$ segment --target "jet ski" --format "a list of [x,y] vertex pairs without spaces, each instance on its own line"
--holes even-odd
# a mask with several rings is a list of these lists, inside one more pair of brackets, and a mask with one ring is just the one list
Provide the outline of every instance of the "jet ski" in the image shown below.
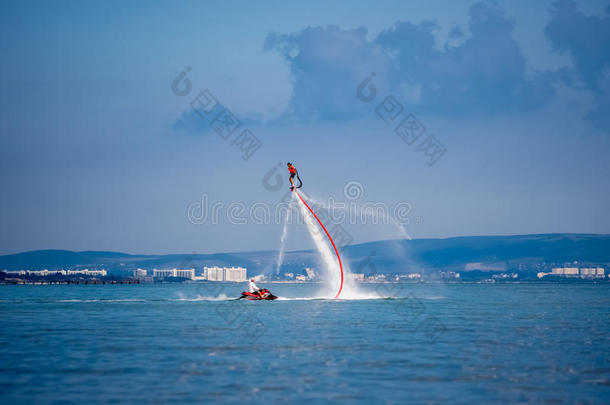
[[272,294],[266,289],[261,289],[260,292],[260,296],[258,293],[242,292],[242,294],[238,299],[259,300],[274,300],[278,298],[278,297]]

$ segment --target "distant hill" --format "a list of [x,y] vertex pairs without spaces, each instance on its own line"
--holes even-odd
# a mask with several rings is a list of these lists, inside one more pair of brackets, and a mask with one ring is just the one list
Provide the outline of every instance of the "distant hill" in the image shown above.
[[[544,263],[562,263],[576,261],[583,263],[610,264],[610,235],[580,234],[540,234],[538,235],[486,236],[460,237],[441,239],[389,240],[352,245],[341,248],[342,260],[355,272],[386,272],[399,273],[415,271],[433,272],[443,270],[466,271],[472,270],[501,271],[523,269],[534,271],[537,265]],[[134,255],[124,253],[93,251],[76,252],[63,250],[41,250],[0,256],[0,269],[14,270],[19,269],[51,269],[75,267],[105,268],[111,272],[122,273],[137,268],[199,268],[212,265],[227,266],[243,266],[249,268],[249,274],[270,273],[275,271],[276,251],[243,252],[210,254]],[[313,250],[286,252],[282,271],[299,271],[306,267],[319,267],[318,256]]]
[[355,262],[361,262],[375,251],[374,259],[378,261],[378,266],[385,270],[403,268],[401,261],[412,267],[417,267],[424,270],[435,270],[448,269],[464,271],[469,270],[507,270],[521,267],[532,268],[537,264],[548,263],[560,263],[576,261],[584,263],[594,263],[601,264],[610,263],[610,235],[578,234],[539,234],[535,235],[489,236],[460,237],[441,239],[426,239],[381,241],[349,246],[344,250]]

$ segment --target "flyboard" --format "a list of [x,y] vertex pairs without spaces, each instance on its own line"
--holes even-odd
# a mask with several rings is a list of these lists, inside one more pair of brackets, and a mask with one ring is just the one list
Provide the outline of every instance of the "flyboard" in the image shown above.
[[309,205],[297,190],[297,189],[301,187],[296,187],[292,186],[291,190],[296,193],[296,194],[316,220],[324,231],[326,235],[331,243],[334,249],[334,251],[338,260],[340,271],[340,283],[338,291],[334,298],[337,299],[340,295],[343,287],[344,277],[342,264],[340,256],[337,248],[331,236],[322,222]]

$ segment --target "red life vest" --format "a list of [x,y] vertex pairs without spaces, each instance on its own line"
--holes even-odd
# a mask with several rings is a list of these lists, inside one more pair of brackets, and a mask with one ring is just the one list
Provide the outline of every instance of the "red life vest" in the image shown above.
[[296,170],[295,167],[293,165],[290,165],[288,168],[290,173],[293,174],[297,173],[296,172]]

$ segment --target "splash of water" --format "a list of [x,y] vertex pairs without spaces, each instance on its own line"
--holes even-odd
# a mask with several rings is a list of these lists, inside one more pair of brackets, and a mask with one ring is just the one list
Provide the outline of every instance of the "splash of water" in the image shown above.
[[280,269],[283,262],[284,255],[285,249],[285,243],[287,235],[288,224],[291,216],[292,208],[292,204],[290,204],[289,209],[287,209],[285,214],[282,232],[280,240],[280,247],[276,264],[276,274],[280,274]]
[[[337,259],[326,237],[319,225],[307,209],[304,203],[295,195],[291,197],[298,203],[304,222],[322,260],[325,272],[324,277],[325,287],[318,298],[330,298],[334,296],[341,282],[341,270]],[[344,262],[343,269],[344,278],[342,291],[339,297],[341,299],[360,299],[379,298],[379,296],[371,293],[363,293],[358,287],[350,272],[349,265]]]
[[349,206],[336,206],[313,198],[308,196],[308,199],[314,204],[322,207],[330,211],[336,209],[344,211],[349,210],[349,215],[358,216],[361,218],[365,216],[370,217],[373,221],[373,223],[379,223],[380,219],[384,223],[390,223],[395,226],[399,234],[402,239],[412,240],[412,237],[408,233],[404,225],[398,222],[395,218],[384,211],[370,210],[365,210],[355,204],[349,204]]
[[308,211],[305,205],[296,195],[296,193],[292,193],[292,200],[297,202],[300,209],[303,220],[321,258],[324,266],[325,274],[324,280],[326,281],[326,291],[323,293],[330,295],[339,288],[340,282],[340,269],[336,258],[325,239],[319,226],[315,221],[313,217]]

